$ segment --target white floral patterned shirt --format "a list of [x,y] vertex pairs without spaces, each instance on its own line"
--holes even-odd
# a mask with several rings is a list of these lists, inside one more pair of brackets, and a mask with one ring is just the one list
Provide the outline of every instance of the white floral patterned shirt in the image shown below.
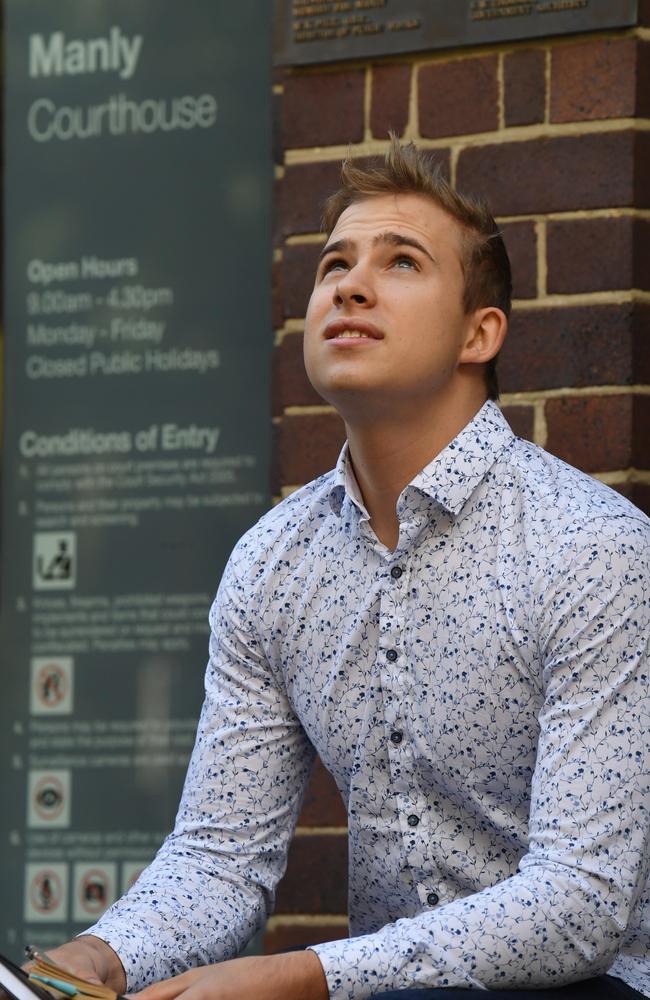
[[298,491],[266,515],[237,543],[211,613],[212,634],[204,707],[174,832],[132,890],[91,929],[114,947],[125,964],[130,989],[196,965],[235,956],[270,912],[315,749],[335,779],[349,810],[351,938],[316,946],[334,1000],[366,997],[379,990],[413,987],[527,988],[555,985],[610,971],[650,998],[650,863],[649,521],[622,497],[513,434],[495,404],[488,402],[452,443],[404,489],[398,501],[399,543],[392,553],[374,535],[344,448],[336,469]]

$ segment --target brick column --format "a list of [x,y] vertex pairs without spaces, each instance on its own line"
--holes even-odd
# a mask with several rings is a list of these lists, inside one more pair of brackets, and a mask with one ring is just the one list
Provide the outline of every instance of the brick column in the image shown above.
[[[337,182],[339,162],[349,149],[363,156],[384,152],[388,128],[432,151],[457,187],[487,196],[503,229],[513,263],[514,307],[510,335],[499,362],[503,411],[516,432],[614,487],[650,512],[650,2],[644,1],[639,29],[460,50],[280,72],[274,87],[278,129],[276,147],[277,198],[274,276],[274,321],[276,329],[273,407],[275,434],[274,491],[279,498],[333,466],[343,439],[342,422],[308,385],[301,359],[303,318],[322,237],[319,233],[320,206]],[[318,765],[265,942],[268,950],[345,935],[345,814],[332,781]]]

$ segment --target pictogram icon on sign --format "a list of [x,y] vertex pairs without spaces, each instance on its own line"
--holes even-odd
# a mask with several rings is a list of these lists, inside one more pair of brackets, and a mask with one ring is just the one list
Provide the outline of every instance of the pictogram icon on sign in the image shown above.
[[95,915],[100,913],[106,908],[108,900],[108,875],[100,869],[89,870],[82,881],[80,901],[82,906],[89,914]]
[[97,917],[115,900],[116,868],[115,863],[99,863],[89,864],[78,863],[74,865],[74,921],[85,921],[90,917]]
[[70,819],[70,796],[71,776],[69,770],[51,771],[40,771],[31,770],[28,777],[28,824],[29,828],[62,827],[68,827]]
[[31,688],[30,709],[32,714],[38,715],[69,714],[73,708],[73,686],[74,662],[72,657],[34,657],[31,662]]
[[43,913],[49,913],[59,908],[62,896],[62,887],[61,882],[56,873],[46,870],[33,879],[30,888],[30,897],[32,904],[37,911]]
[[37,590],[50,590],[73,589],[76,583],[76,532],[38,532],[34,534],[33,555],[33,587]]
[[24,916],[26,921],[65,921],[67,917],[68,873],[67,866],[59,863],[52,864],[30,863],[25,866],[25,891]]
[[135,862],[125,862],[122,864],[121,883],[121,889],[122,893],[127,892],[135,883],[146,866],[146,862],[140,861]]

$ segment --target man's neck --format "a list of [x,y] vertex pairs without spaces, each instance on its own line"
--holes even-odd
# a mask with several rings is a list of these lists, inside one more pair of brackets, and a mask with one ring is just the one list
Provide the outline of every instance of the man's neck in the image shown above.
[[398,545],[399,525],[396,509],[397,501],[404,487],[444,449],[472,419],[484,403],[485,399],[475,399],[465,406],[422,409],[399,422],[387,419],[364,422],[346,421],[346,425],[350,456],[356,478],[375,533],[381,542],[392,550]]

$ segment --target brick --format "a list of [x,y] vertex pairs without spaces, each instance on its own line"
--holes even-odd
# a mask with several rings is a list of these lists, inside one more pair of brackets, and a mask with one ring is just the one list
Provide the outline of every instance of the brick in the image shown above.
[[285,416],[276,429],[276,441],[274,471],[274,488],[277,493],[277,486],[301,484],[305,483],[333,468],[345,438],[343,421],[335,414],[310,414]]
[[573,293],[614,289],[627,289],[633,287],[634,261],[634,220],[629,217],[550,221],[547,225],[547,289],[549,293]]
[[635,143],[634,160],[635,181],[634,186],[634,203],[637,208],[650,208],[650,132],[643,131],[637,134]]
[[283,242],[282,225],[283,218],[281,208],[282,203],[283,179],[275,178],[273,182],[273,201],[272,224],[272,239],[273,247],[281,247]]
[[318,260],[323,244],[297,244],[295,245],[286,245],[283,252],[283,265],[284,315],[288,318],[299,318],[304,317],[307,306],[313,287]]
[[[635,144],[635,133],[629,130],[541,139],[468,148],[460,152],[457,173],[457,185],[459,189],[483,195],[496,215],[511,215],[596,208],[640,205],[635,196],[650,199],[650,179],[642,173],[643,166],[650,166],[650,142]],[[640,133],[639,140],[645,137],[646,133]]]
[[641,469],[648,469],[650,465],[650,396],[644,395],[636,395],[633,400],[633,427],[632,450],[632,461],[634,466]]
[[634,116],[636,108],[636,66],[637,48],[635,38],[603,38],[556,47],[552,50],[551,77],[550,119],[554,123]]
[[636,110],[636,116],[644,118],[650,117],[650,41],[639,41],[637,53]]
[[336,160],[307,164],[288,166],[283,177],[280,208],[281,230],[284,237],[294,234],[317,232],[320,228],[323,205],[328,196],[339,187],[341,161]]
[[[324,203],[328,196],[338,189],[340,177],[340,161],[327,161],[318,163],[294,165],[287,167],[283,178],[279,214],[279,227],[285,238],[291,235],[316,232],[320,230],[321,217]],[[450,153],[447,148],[430,152],[431,160],[440,166],[442,172],[448,179],[450,174]],[[377,163],[378,157],[367,157],[358,159],[358,163],[371,165]]]
[[543,122],[545,114],[545,91],[546,83],[545,76],[546,52],[541,49],[525,49],[505,54],[504,59],[504,106],[506,126],[519,126]]
[[502,411],[511,428],[516,435],[531,441],[533,440],[534,420],[534,408],[530,405],[503,405]]
[[324,401],[313,388],[307,377],[303,359],[303,333],[291,333],[285,335],[280,344],[273,350],[272,369],[272,412],[275,417],[281,415],[286,407],[295,406],[324,405]]
[[390,129],[399,136],[403,135],[408,122],[409,112],[409,103],[412,69],[411,65],[395,64],[388,64],[372,67],[372,81],[370,123],[372,135],[385,140]]
[[325,768],[318,758],[314,767],[298,821],[298,826],[347,826],[347,813],[334,779]]
[[272,324],[274,328],[282,327],[284,320],[284,296],[282,282],[282,267],[281,262],[277,261],[272,263],[271,272],[271,312]]
[[575,293],[589,291],[628,289],[650,290],[650,220],[627,217],[552,221],[547,224],[547,290],[552,293]]
[[633,398],[630,394],[617,396],[571,397],[547,400],[545,410],[548,432],[546,449],[571,464],[588,472],[601,472],[624,469],[630,466],[632,457],[632,422]]
[[496,56],[483,56],[436,63],[420,67],[418,79],[418,103],[420,135],[431,138],[495,130],[498,126],[498,94],[497,71],[498,62]]
[[320,835],[296,835],[289,851],[287,870],[278,887],[276,913],[325,914],[345,914],[347,910],[347,836],[342,834]]
[[632,362],[632,381],[637,384],[645,384],[650,383],[650,304],[636,304],[633,319]]
[[364,105],[365,71],[361,69],[346,69],[338,72],[296,73],[288,76],[284,85],[283,114],[283,139],[285,148],[334,145],[362,141],[364,131]]
[[348,937],[349,932],[346,926],[339,923],[328,923],[325,919],[323,922],[303,924],[304,923],[286,924],[272,927],[266,931],[263,941],[263,950],[265,954],[274,954],[297,949],[329,941],[342,939]]
[[530,391],[568,386],[580,387],[594,385],[630,385],[637,379],[644,363],[643,345],[648,342],[643,327],[643,312],[630,303],[608,305],[516,310],[512,318],[511,329],[499,357],[498,367],[501,390],[505,392]]
[[[633,504],[643,511],[646,515],[650,516],[650,485],[639,483],[629,484],[630,488],[629,492],[624,493]],[[616,490],[620,489],[617,485]]]
[[284,160],[284,151],[282,129],[282,119],[283,97],[281,94],[272,94],[272,154],[274,164],[282,164]]
[[535,298],[537,294],[537,239],[535,223],[528,221],[504,223],[500,226],[506,245],[511,264],[513,285],[513,299]]

